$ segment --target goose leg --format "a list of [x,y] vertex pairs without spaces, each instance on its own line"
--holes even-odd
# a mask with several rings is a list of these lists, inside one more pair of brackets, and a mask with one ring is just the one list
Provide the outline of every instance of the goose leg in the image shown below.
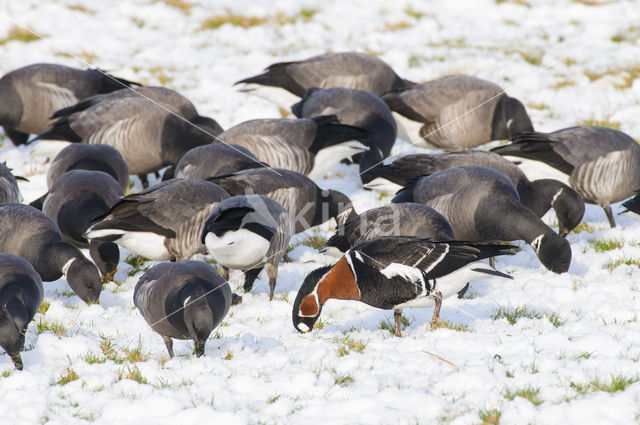
[[230,276],[229,275],[229,268],[225,266],[221,266],[221,274],[224,280],[228,281]]
[[202,342],[196,341],[194,341],[194,345],[196,357],[200,357],[204,355],[205,347],[205,341],[200,341]]
[[13,362],[16,369],[19,370],[23,370],[23,364],[20,353],[18,352],[19,353],[10,356],[12,361]]
[[401,322],[402,310],[396,309],[395,308],[394,312],[395,330],[395,334],[393,334],[397,337],[401,337]]
[[462,299],[469,288],[470,284],[468,281],[467,283],[464,288],[463,288],[457,293],[458,299]]
[[489,265],[493,268],[495,268],[495,257],[489,257]]
[[243,286],[244,292],[248,292],[252,289],[254,281],[255,281],[262,269],[261,266],[260,268],[252,269],[246,271],[245,274],[245,282]]
[[163,336],[163,339],[167,349],[171,359],[172,358],[174,357],[173,347],[173,343],[171,337],[165,336]]
[[431,321],[431,329],[435,328],[440,320],[439,317],[442,301],[442,295],[440,291],[436,291],[434,294],[435,304],[433,315]]
[[275,289],[276,284],[277,272],[277,265],[269,264],[265,266],[267,274],[269,278],[270,298],[269,297],[270,301],[273,300],[273,297]]
[[606,205],[608,206],[603,207],[611,228],[615,228],[617,226],[616,225],[612,211],[610,205]]

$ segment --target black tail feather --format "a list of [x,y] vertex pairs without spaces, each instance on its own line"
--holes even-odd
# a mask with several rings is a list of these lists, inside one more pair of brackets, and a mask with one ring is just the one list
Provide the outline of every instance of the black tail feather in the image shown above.
[[351,140],[362,140],[369,136],[369,132],[361,128],[349,125],[339,124],[335,115],[321,116],[311,117],[317,124],[317,132],[313,143],[309,150],[315,154],[321,149]]
[[550,166],[555,168],[564,173],[569,175],[575,168],[553,149],[554,143],[547,134],[538,132],[524,132],[518,134],[511,139],[512,143],[491,149],[494,152],[504,156],[513,156],[525,158],[543,162]]
[[64,140],[75,143],[83,142],[80,136],[70,127],[69,116],[64,116],[54,123],[51,128],[42,133],[28,142],[29,144],[38,140]]
[[287,72],[287,66],[296,62],[283,62],[271,65],[266,69],[264,73],[238,81],[234,85],[245,83],[251,83],[275,87],[280,87],[300,97],[303,97],[305,93],[305,89],[296,82]]

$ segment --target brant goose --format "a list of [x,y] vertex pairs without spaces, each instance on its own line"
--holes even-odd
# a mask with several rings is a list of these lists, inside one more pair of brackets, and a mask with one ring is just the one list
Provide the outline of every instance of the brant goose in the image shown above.
[[400,137],[419,146],[449,150],[463,149],[481,145],[493,140],[507,139],[520,132],[533,131],[533,126],[524,106],[520,101],[505,94],[502,88],[491,82],[467,75],[451,75],[386,94],[383,99],[396,114]]
[[339,87],[324,89],[315,88],[308,90],[304,98],[298,103],[292,106],[291,110],[299,118],[308,118],[324,115],[334,114],[341,124],[351,125],[365,130],[370,134],[359,141],[369,148],[361,156],[357,155],[355,159],[359,162],[360,176],[363,183],[367,183],[374,178],[370,173],[383,159],[389,156],[397,135],[397,127],[390,109],[378,96],[366,91]]
[[397,159],[390,164],[379,167],[372,172],[381,180],[375,180],[369,185],[375,187],[377,183],[387,180],[402,186],[419,177],[450,168],[466,165],[479,165],[492,168],[500,172],[511,181],[518,191],[521,203],[539,217],[543,217],[550,208],[554,208],[558,218],[560,234],[564,236],[579,224],[584,214],[584,201],[579,194],[563,182],[552,179],[543,179],[530,181],[525,174],[517,165],[497,154],[491,152],[475,150],[465,150],[439,154],[414,154],[401,157]]
[[296,172],[282,169],[255,168],[208,179],[219,185],[232,195],[259,194],[265,195],[281,204],[288,212],[294,223],[294,233],[299,233],[334,218],[339,226],[350,218],[357,216],[349,198],[341,192],[333,190],[323,190],[319,187],[308,177]]
[[187,151],[177,164],[174,171],[174,175],[179,178],[206,179],[223,174],[227,174],[246,169],[261,167],[268,167],[268,165],[259,161],[249,150],[241,146],[218,143],[208,145],[200,146]]
[[250,291],[256,278],[264,266],[269,278],[269,296],[272,301],[275,288],[279,261],[284,257],[293,229],[293,224],[287,211],[275,201],[263,195],[242,195],[232,197],[221,202],[206,221],[201,236],[201,242],[206,245],[207,251],[218,263],[227,268],[245,271],[244,291]]
[[323,306],[330,299],[356,300],[381,309],[394,309],[395,335],[400,336],[401,309],[408,307],[428,307],[435,306],[431,324],[437,324],[442,300],[462,290],[470,280],[494,275],[511,279],[509,275],[496,271],[478,260],[495,256],[512,254],[506,250],[514,247],[507,245],[483,244],[456,241],[436,242],[421,238],[396,236],[374,239],[351,248],[335,265],[322,267],[310,273],[305,279],[295,299],[292,313],[293,325],[300,332],[310,332],[319,317]]
[[154,331],[162,336],[170,357],[174,357],[172,338],[193,340],[196,357],[204,355],[206,341],[211,333],[222,321],[230,308],[232,297],[230,286],[217,272],[214,268],[200,261],[186,261],[178,263],[161,263],[154,266],[143,274],[136,285],[133,298],[135,305]]
[[25,334],[29,323],[37,312],[43,300],[43,288],[41,278],[31,264],[22,258],[9,254],[1,253],[0,258],[0,345],[10,357],[18,370],[22,370],[23,366],[20,351],[24,349]]
[[106,242],[114,242],[139,255],[151,260],[187,260],[197,253],[206,253],[205,247],[201,244],[200,239],[205,220],[220,202],[229,197],[228,193],[218,185],[204,180],[190,179],[173,179],[125,197],[118,202],[101,218],[88,229],[84,236],[88,239]]
[[79,249],[68,243],[63,241],[58,226],[42,212],[28,205],[12,203],[0,204],[0,252],[16,255],[23,258],[33,265],[43,281],[54,281],[64,276],[74,293],[85,302],[89,304],[98,302],[102,284],[99,272],[95,265],[82,254]]
[[115,203],[125,196],[120,186],[110,175],[100,171],[73,170],[65,173],[53,184],[44,201],[42,211],[58,225],[63,240],[79,248],[84,249],[88,248],[92,259],[97,266],[102,276],[108,276],[116,270],[119,260],[119,250],[117,245],[112,242],[106,242],[95,240],[88,242],[83,235],[96,219],[105,215]]
[[18,187],[17,182],[18,179],[27,180],[24,178],[15,176],[11,173],[11,169],[7,167],[6,163],[0,163],[0,203],[12,202],[13,203],[18,203],[22,201],[22,196]]
[[5,133],[16,145],[26,143],[30,134],[39,134],[48,129],[51,123],[50,118],[56,110],[72,105],[82,99],[101,93],[107,93],[137,84],[127,80],[109,75],[97,69],[82,70],[56,64],[40,63],[20,68],[6,74],[0,79],[0,123],[4,128]]
[[569,269],[571,258],[571,249],[568,241],[553,231],[535,214],[520,203],[520,199],[515,187],[503,174],[492,168],[474,165],[469,165],[439,171],[410,183],[396,195],[392,202],[417,202],[430,206],[447,218],[453,229],[456,239],[478,242],[508,241],[523,240],[531,245],[543,265],[548,269],[556,273],[564,273]]
[[550,133],[529,132],[515,136],[510,144],[492,149],[497,153],[530,159],[542,162],[560,171],[568,176],[568,183],[589,203],[597,204],[603,208],[611,227],[615,227],[615,222],[610,205],[623,200],[633,195],[634,191],[640,189],[640,147],[636,141],[623,132],[603,127],[588,126],[584,127],[570,127]]
[[318,55],[300,61],[276,63],[266,68],[264,73],[236,82],[242,85],[240,90],[272,100],[284,109],[288,109],[292,104],[300,100],[308,89],[315,88],[345,87],[355,89],[365,90],[379,96],[385,93],[398,90],[414,83],[400,78],[387,63],[376,57],[365,53],[353,52],[338,52]]

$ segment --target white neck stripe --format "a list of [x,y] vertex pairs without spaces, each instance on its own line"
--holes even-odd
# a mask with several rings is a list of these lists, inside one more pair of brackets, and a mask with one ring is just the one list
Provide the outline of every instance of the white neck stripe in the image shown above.
[[71,265],[76,259],[75,257],[67,261],[62,268],[62,273],[65,277],[65,278],[67,277],[67,273]]

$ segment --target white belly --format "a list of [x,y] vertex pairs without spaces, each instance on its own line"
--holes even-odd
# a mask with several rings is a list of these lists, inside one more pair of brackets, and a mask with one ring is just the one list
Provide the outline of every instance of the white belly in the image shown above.
[[313,180],[321,179],[338,163],[344,159],[367,150],[368,148],[360,142],[356,140],[351,140],[332,146],[320,150],[315,156],[313,169],[306,175]]
[[121,235],[115,242],[128,250],[148,259],[158,261],[171,259],[171,255],[165,245],[166,237],[150,232],[125,231],[117,229],[103,229],[101,230],[91,230],[85,235],[89,239],[108,236]]
[[236,269],[245,270],[264,261],[266,257],[270,244],[270,242],[262,237],[246,229],[240,229],[236,231],[228,231],[220,237],[216,236],[213,232],[209,232],[205,237],[205,245],[209,254],[220,264],[232,269]]

